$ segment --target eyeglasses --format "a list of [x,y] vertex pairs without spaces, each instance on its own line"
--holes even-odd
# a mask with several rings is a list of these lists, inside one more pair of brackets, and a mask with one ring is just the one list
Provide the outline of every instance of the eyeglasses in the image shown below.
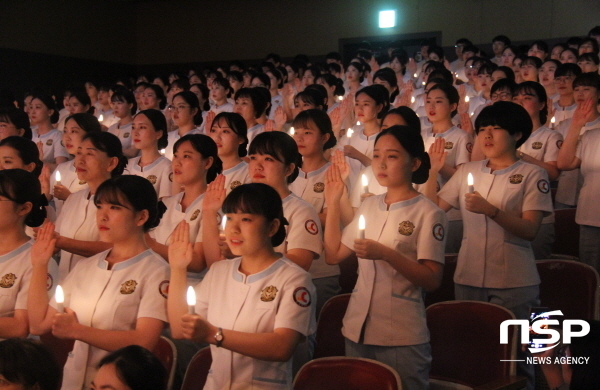
[[502,92],[500,93],[496,93],[491,95],[491,100],[506,99],[512,96],[510,93],[506,92]]
[[570,76],[561,76],[559,77],[555,77],[554,80],[555,82],[560,83],[565,83],[570,81],[574,79],[574,77]]
[[189,105],[181,105],[177,106],[169,105],[168,107],[169,111],[173,112],[176,111],[178,112],[190,107]]

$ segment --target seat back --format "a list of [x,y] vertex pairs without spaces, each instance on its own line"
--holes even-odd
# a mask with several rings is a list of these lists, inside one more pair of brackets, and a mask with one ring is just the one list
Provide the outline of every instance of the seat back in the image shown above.
[[503,321],[516,318],[510,311],[500,306],[486,302],[468,301],[453,301],[433,304],[426,309],[427,324],[430,332],[430,341],[432,352],[432,364],[430,374],[430,378],[458,383],[472,387],[479,386],[510,375],[515,375],[515,362],[501,361],[515,359],[516,353],[515,326],[508,327],[509,335],[509,344],[500,344],[500,325]]
[[60,367],[64,367],[65,364],[68,358],[68,354],[73,350],[74,340],[62,339],[57,338],[50,332],[49,332],[40,336],[40,341],[51,351]]
[[160,336],[158,341],[152,352],[161,362],[167,370],[168,374],[167,390],[169,390],[172,388],[175,372],[177,360],[177,353],[176,348],[173,342],[164,336]]
[[565,260],[543,260],[536,262],[541,281],[540,286],[540,297],[541,305],[552,310],[562,310],[565,319],[599,320],[599,292],[600,278],[596,270],[590,266],[577,261]]
[[552,253],[569,255],[579,257],[579,240],[580,230],[578,225],[576,224],[575,219],[576,209],[560,209],[554,211],[555,215],[555,240],[552,249]]
[[181,390],[201,390],[204,388],[209,370],[212,363],[212,357],[210,347],[205,347],[195,354],[189,364],[185,374]]
[[402,386],[397,372],[389,366],[374,360],[361,358],[337,357],[326,357],[312,360],[302,366],[295,378],[293,390],[371,390],[375,389],[380,390],[401,390]]
[[322,307],[317,326],[315,350],[313,354],[314,358],[319,358],[333,356],[345,356],[345,339],[341,332],[343,319],[347,309],[351,294],[348,293],[339,295],[329,299]]
[[445,264],[444,264],[442,280],[439,288],[432,292],[425,293],[424,301],[425,307],[427,307],[435,303],[447,301],[451,301],[455,299],[455,287],[453,279],[457,264],[458,254],[446,254],[445,257]]

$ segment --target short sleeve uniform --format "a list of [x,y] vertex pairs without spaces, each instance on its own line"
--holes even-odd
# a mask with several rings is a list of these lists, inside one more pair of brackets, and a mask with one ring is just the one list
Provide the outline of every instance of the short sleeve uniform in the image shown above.
[[[96,222],[96,213],[97,209],[94,203],[94,197],[90,193],[89,187],[70,195],[64,203],[60,214],[56,222],[56,230],[60,235],[65,237],[83,241],[99,241],[99,233]],[[77,262],[85,257],[61,250],[59,266],[59,283],[61,283]]]
[[[56,171],[60,172],[61,178],[61,184],[67,188],[72,194],[89,187],[85,181],[79,180],[76,169],[74,165],[74,160],[61,163],[57,166],[54,172],[50,177],[50,188],[53,189],[56,184]],[[57,216],[60,215],[64,202],[64,201],[55,198],[53,200]]]
[[95,115],[99,121],[100,124],[106,126],[107,128],[111,127],[115,123],[119,122],[120,118],[116,117],[114,114],[112,109],[107,110],[105,111],[100,108],[96,108],[94,116]]
[[[436,138],[445,138],[445,150],[448,154],[446,158],[445,165],[455,168],[470,161],[470,157],[473,147],[473,140],[471,136],[463,130],[455,126],[442,133],[434,134],[430,129],[426,129],[426,134],[424,138],[425,150],[429,150],[429,147],[434,143]],[[449,221],[454,221],[461,220],[460,210],[450,210],[447,215]],[[439,174],[437,180],[439,188],[443,188],[447,181]]]
[[540,281],[537,271],[530,241],[518,237],[507,231],[487,216],[468,211],[465,207],[465,195],[468,191],[467,178],[468,172],[474,176],[474,190],[478,192],[490,203],[504,212],[519,217],[526,211],[542,211],[545,217],[553,211],[547,172],[543,168],[519,160],[507,168],[492,172],[487,166],[488,160],[484,160],[463,164],[437,195],[456,208],[460,208],[464,224],[464,234],[454,278],[455,283],[474,287],[503,289],[537,285]]
[[[149,249],[132,258],[115,264],[109,270],[109,263],[105,260],[110,250],[82,260],[78,263],[62,284],[65,295],[64,307],[69,307],[77,314],[78,320],[81,324],[103,330],[128,331],[135,329],[137,318],[152,318],[167,322],[166,301],[168,291],[169,269],[168,264],[159,256]],[[109,352],[80,341],[76,340],[64,368],[62,390],[88,388],[97,371],[97,365]],[[56,307],[55,301],[51,298],[50,305]]]
[[[563,136],[558,132],[542,126],[531,134],[524,144],[520,146],[518,150],[534,158],[539,161],[546,162],[557,162],[558,152],[563,142]],[[542,223],[554,223],[554,212],[551,216],[545,217]]]
[[139,166],[140,156],[130,159],[129,160],[126,170],[129,174],[144,177],[152,184],[157,193],[158,198],[166,197],[171,195],[173,175],[172,172],[172,165],[170,160],[163,156],[161,156],[151,164],[143,167]]
[[[184,191],[175,195],[166,198],[162,200],[167,209],[163,215],[159,224],[155,229],[150,231],[150,236],[163,245],[168,245],[170,236],[179,223],[184,220],[189,224],[190,240],[191,243],[202,242],[202,233],[201,229],[202,213],[202,204],[204,193],[195,199],[187,208],[185,212],[182,211],[181,202],[184,195]],[[198,282],[204,277],[206,270],[199,273],[188,272],[188,280]]]
[[132,147],[132,122],[121,126],[120,126],[118,121],[108,128],[108,132],[118,137],[121,142],[123,151]]
[[[225,329],[253,333],[268,333],[280,328],[292,329],[304,336],[312,335],[316,330],[315,315],[315,290],[309,274],[288,259],[282,257],[260,273],[247,276],[239,271],[241,258],[217,262],[212,266],[203,282],[196,287],[197,298],[196,312],[207,319],[211,324]],[[290,389],[292,385],[292,361],[280,362],[258,360],[211,344],[212,362],[204,389],[264,389],[271,390]]]
[[53,129],[47,133],[42,135],[38,133],[37,129],[32,129],[32,141],[37,144],[38,142],[42,142],[42,146],[43,156],[42,161],[45,163],[55,163],[55,159],[58,157],[64,157],[68,159],[70,157],[69,154],[65,148],[62,143],[62,134],[58,129]]
[[583,185],[579,197],[579,203],[576,215],[576,222],[581,225],[595,226],[600,228],[600,204],[598,201],[598,194],[600,194],[600,153],[600,130],[599,128],[585,132],[577,146],[576,157],[581,160],[581,173],[583,177]]
[[[170,160],[174,159],[173,158],[174,153],[173,149],[175,144],[182,136],[180,136],[178,130],[175,130],[168,133],[168,144],[166,148],[165,147],[165,152],[164,157],[165,157]],[[184,136],[190,134],[202,134],[202,132],[199,128],[195,128],[188,132],[189,133],[184,134]]]
[[[562,171],[558,180],[559,181],[555,199],[558,202],[572,206],[576,206],[578,201],[581,188],[583,184],[583,178],[580,172],[580,168],[569,171]],[[599,118],[591,122],[586,123],[580,132],[579,139],[580,140],[584,133],[590,130],[600,128],[600,118]],[[560,123],[557,127],[555,131],[559,132],[566,139],[571,122],[570,118]]]
[[[15,310],[27,310],[27,299],[32,271],[31,256],[31,248],[34,241],[31,240],[12,250],[12,251],[0,256],[0,318],[13,317]],[[49,295],[53,294],[57,275],[57,263],[52,259],[50,259],[47,275],[47,288]]]
[[325,205],[325,195],[324,197],[326,171],[332,164],[327,162],[324,166],[314,171],[306,173],[300,168],[298,176],[294,182],[290,184],[289,188],[296,196],[301,198],[313,206],[317,213],[322,213]]
[[225,176],[225,185],[226,193],[228,194],[235,188],[240,185],[245,184],[251,183],[248,171],[248,165],[244,160],[235,166],[226,170],[223,170],[222,174]]
[[[344,318],[342,332],[345,337],[356,343],[384,346],[404,346],[421,344],[429,341],[421,289],[413,284],[384,260],[369,260],[358,258],[359,266],[358,278]],[[374,240],[397,251],[410,261],[429,260],[444,264],[445,234],[447,223],[446,214],[423,195],[389,205],[385,203],[385,193],[365,199],[351,223],[343,230],[342,243],[351,250],[354,246],[354,241],[358,237],[358,221],[360,214],[366,218],[365,238]]]
[[317,255],[310,267],[309,272],[313,278],[322,278],[339,274],[339,267],[331,266],[325,263],[323,253],[323,233],[318,215],[315,209],[307,202],[292,193],[283,199],[283,211],[285,219],[290,223],[286,227],[286,240],[274,250],[283,254],[293,249],[303,249],[308,250]]

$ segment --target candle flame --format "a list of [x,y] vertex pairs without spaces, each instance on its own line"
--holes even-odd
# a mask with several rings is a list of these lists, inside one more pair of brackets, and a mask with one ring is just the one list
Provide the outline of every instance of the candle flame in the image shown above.
[[472,174],[470,173],[469,172],[467,179],[467,184],[471,186],[474,185],[474,179]]
[[414,103],[415,102],[415,98],[413,95],[411,98],[411,103]]
[[343,96],[338,96],[338,99],[340,102],[343,101],[344,97],[343,99]]
[[418,74],[416,73],[414,73],[414,78],[417,78],[418,76]]
[[556,120],[554,116],[551,118],[551,123],[553,123],[554,124]]
[[223,231],[225,230],[227,219],[226,221],[226,217],[225,214],[222,218],[221,226],[221,230]]
[[194,288],[191,286],[189,286],[187,292],[187,302],[188,306],[195,306],[196,304],[196,296]]
[[466,103],[468,103],[470,99],[469,100],[469,96],[465,96],[465,99],[464,99]]
[[362,174],[361,178],[362,184],[364,187],[368,186],[368,179],[366,175],[364,174]]
[[60,303],[60,304],[64,303],[64,293],[62,287],[59,285],[57,285],[55,292],[55,299],[56,303]]
[[358,224],[359,230],[365,230],[366,228],[366,223],[365,219],[363,215],[360,215]]
[[98,117],[98,121],[101,122],[105,119],[104,118],[102,114]]
[[161,155],[165,155],[166,151],[166,149],[161,149],[160,152]]
[[293,136],[295,134],[295,130],[294,127],[291,127],[289,133],[289,134]]
[[60,182],[61,180],[61,175],[59,171],[57,170],[55,174],[55,176],[56,182]]
[[349,139],[352,136],[353,132],[354,132],[352,128],[350,128],[348,129],[346,134]]

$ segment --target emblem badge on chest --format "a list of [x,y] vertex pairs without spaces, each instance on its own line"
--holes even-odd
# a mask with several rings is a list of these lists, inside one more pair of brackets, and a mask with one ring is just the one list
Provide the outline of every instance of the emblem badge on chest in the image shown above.
[[198,209],[194,211],[190,218],[190,221],[193,221],[197,219],[200,213],[200,210]]
[[157,176],[153,175],[149,175],[147,178],[147,179],[152,185],[156,184],[157,180]]
[[315,184],[314,183],[313,190],[316,193],[320,193],[324,192],[325,186],[323,182],[319,182]]
[[123,134],[123,138],[129,138],[130,134],[130,133],[127,132]]
[[399,224],[398,231],[401,234],[406,236],[410,236],[414,232],[415,226],[412,222],[408,221],[404,221]]
[[452,142],[449,141],[445,143],[445,149],[447,149],[448,150],[453,148],[453,142]]
[[126,295],[132,294],[135,290],[138,284],[138,282],[134,280],[128,280],[122,284],[120,289],[120,293]]
[[269,302],[273,301],[276,297],[278,290],[275,286],[271,285],[271,286],[266,287],[262,290],[260,299],[264,302]]
[[47,140],[46,144],[47,146],[51,146],[53,145],[53,141],[54,140],[51,139]]
[[241,185],[242,183],[240,181],[236,180],[230,183],[230,190],[232,190]]
[[535,142],[532,144],[532,148],[536,150],[538,150],[542,148],[543,144],[542,142]]
[[522,183],[524,176],[520,174],[514,174],[509,177],[509,182],[512,184],[518,184]]
[[3,288],[8,288],[12,287],[15,283],[17,277],[14,273],[9,273],[5,275],[0,279],[0,287]]

